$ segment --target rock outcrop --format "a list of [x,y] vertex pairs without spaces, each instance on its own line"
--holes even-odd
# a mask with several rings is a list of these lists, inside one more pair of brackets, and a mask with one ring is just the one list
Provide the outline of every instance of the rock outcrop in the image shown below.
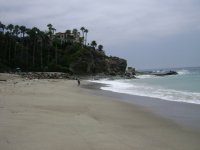
[[135,68],[132,67],[128,67],[125,73],[125,76],[128,78],[135,78],[136,73]]
[[104,72],[110,75],[123,75],[125,72],[127,65],[127,61],[124,59],[116,57],[114,57],[110,56],[112,57],[107,57],[106,60],[106,66],[107,64],[106,68],[106,72]]
[[121,58],[115,57],[109,56],[111,57],[106,56],[105,54],[100,51],[95,50],[91,49],[92,50],[83,50],[74,57],[74,59],[70,65],[69,70],[75,74],[89,75],[94,74],[98,74],[102,73],[108,75],[123,75],[125,72],[127,66],[127,62],[126,60]]
[[155,72],[151,73],[152,75],[161,76],[166,76],[171,75],[175,75],[179,74],[175,71],[170,71],[172,70],[168,71],[164,71],[160,72],[153,73]]
[[176,75],[179,74],[175,71],[169,70],[171,71],[165,70],[162,70],[158,71],[137,71],[137,73],[135,74],[140,75],[147,75],[162,76]]

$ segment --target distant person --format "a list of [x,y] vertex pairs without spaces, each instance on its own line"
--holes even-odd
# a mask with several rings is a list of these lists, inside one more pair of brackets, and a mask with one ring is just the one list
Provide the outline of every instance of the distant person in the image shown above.
[[78,85],[79,87],[80,83],[80,79],[77,79]]

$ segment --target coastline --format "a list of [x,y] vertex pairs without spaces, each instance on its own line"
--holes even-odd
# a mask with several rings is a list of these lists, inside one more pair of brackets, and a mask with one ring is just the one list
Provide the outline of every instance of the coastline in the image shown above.
[[[62,150],[67,149],[80,150],[96,149],[101,150],[116,150],[120,149],[129,150],[135,149],[164,150],[189,150],[199,150],[199,145],[200,133],[180,126],[172,121],[161,117],[151,112],[148,108],[140,106],[137,104],[131,104],[121,101],[127,99],[122,95],[110,94],[100,90],[92,90],[93,88],[91,84],[91,89],[78,87],[76,81],[59,79],[60,80],[28,80],[17,78],[0,83],[0,142],[0,148],[5,150],[12,149],[19,150],[23,149],[30,150],[58,149]],[[80,83],[83,87],[89,83],[84,81]]]
[[189,128],[192,130],[198,130],[200,133],[200,105],[198,104],[189,103],[173,101],[170,101],[162,99],[149,97],[143,96],[133,95],[121,93],[114,92],[100,89],[102,86],[105,87],[105,84],[100,83],[90,82],[90,83],[84,86],[84,88],[90,88],[88,89],[99,90],[93,93],[97,94],[104,95],[112,97],[124,102],[141,107],[143,107],[154,113],[154,114],[164,118],[168,119],[177,123],[181,126]]

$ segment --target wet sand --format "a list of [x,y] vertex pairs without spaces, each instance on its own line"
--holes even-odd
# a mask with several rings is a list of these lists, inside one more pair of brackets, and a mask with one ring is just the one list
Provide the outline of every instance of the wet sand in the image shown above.
[[[200,136],[199,132],[191,130],[186,127],[180,126],[172,121],[156,115],[146,108],[121,101],[120,96],[112,97],[101,93],[96,94],[90,89],[82,88],[77,85],[77,81],[69,80],[27,80],[16,77],[0,75],[0,79],[3,78],[7,81],[0,81],[0,149],[5,150],[67,150],[65,149],[74,150],[146,150],[199,150],[199,146]],[[84,81],[80,84],[87,84]]]

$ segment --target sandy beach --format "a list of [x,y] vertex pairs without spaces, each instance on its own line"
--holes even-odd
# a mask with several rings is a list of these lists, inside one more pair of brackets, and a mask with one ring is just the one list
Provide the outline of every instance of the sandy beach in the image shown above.
[[[7,74],[0,74],[0,150],[199,150],[200,133],[179,125],[171,121],[155,115],[150,111],[142,107],[123,102],[119,99],[100,94],[92,94],[91,90],[77,86],[77,82],[73,80],[65,80],[61,79],[57,80],[50,80],[46,79],[40,80],[30,80]],[[87,82],[81,82],[81,84],[87,84]]]

